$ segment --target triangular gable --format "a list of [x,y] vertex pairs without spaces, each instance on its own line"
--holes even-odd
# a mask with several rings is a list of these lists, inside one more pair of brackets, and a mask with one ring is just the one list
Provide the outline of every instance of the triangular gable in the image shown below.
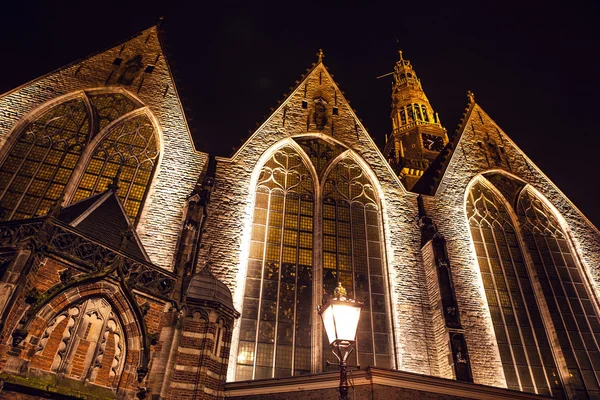
[[[376,163],[383,167],[392,180],[394,180],[405,190],[399,179],[359,119],[330,73],[320,59],[302,77],[290,94],[285,96],[278,106],[250,136],[234,154],[230,160],[235,161],[244,153],[246,147],[260,139],[264,129],[271,129],[275,128],[277,132],[286,136],[290,134],[315,133],[321,133],[343,143],[357,152],[372,165]],[[366,156],[365,151],[371,153]]]
[[[127,255],[136,259],[151,262],[119,199],[114,190],[108,190],[73,204],[62,209],[59,214],[58,219],[74,228],[90,238],[117,250],[121,250]],[[130,234],[128,238],[124,239],[124,236]]]
[[[478,104],[473,101],[468,108],[464,118],[454,141],[453,149],[441,166],[441,172],[439,180],[430,194],[437,195],[450,177],[448,173],[448,169],[457,170],[450,166],[454,163],[461,163],[460,169],[474,176],[478,173],[495,170],[502,170],[521,178],[526,182],[536,186],[545,187],[553,191],[595,230],[600,233],[594,225],[543,172],[489,116]],[[548,190],[541,190],[544,195],[549,196]]]
[[[7,118],[0,119],[0,138],[4,138],[24,115],[48,101],[52,101],[63,95],[70,94],[79,90],[86,90],[99,88],[124,89],[141,99],[144,104],[153,110],[161,106],[156,97],[164,98],[169,91],[174,91],[181,113],[184,118],[191,143],[193,143],[188,124],[168,61],[158,26],[155,25],[136,34],[127,40],[58,68],[46,74],[36,78],[0,95],[0,108],[6,111]],[[36,90],[24,91],[28,86],[35,86]]]

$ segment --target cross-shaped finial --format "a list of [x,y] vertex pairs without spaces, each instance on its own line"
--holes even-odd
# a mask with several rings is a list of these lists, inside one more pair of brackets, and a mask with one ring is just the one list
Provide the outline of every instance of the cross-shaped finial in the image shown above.
[[324,53],[322,49],[319,49],[319,52],[317,53],[318,57],[318,62],[321,63],[324,57]]
[[118,169],[114,177],[113,178],[112,183],[108,185],[108,189],[110,189],[117,193],[119,186],[120,176],[122,172],[122,170],[123,164],[119,165]]

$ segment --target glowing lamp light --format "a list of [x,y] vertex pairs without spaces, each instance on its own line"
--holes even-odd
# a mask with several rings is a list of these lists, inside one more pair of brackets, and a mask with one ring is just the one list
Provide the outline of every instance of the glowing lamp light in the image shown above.
[[341,298],[335,298],[329,301],[321,308],[320,313],[326,332],[330,345],[342,341],[351,342],[355,342],[356,333],[361,309],[363,304],[355,301],[348,300],[343,297]]
[[340,395],[340,399],[345,400],[348,398],[347,362],[348,356],[352,353],[361,310],[363,303],[346,298],[346,291],[339,282],[334,292],[334,297],[328,301],[323,306],[319,307],[319,315],[321,316],[326,333],[333,352],[339,360],[340,376],[340,383],[339,387]]

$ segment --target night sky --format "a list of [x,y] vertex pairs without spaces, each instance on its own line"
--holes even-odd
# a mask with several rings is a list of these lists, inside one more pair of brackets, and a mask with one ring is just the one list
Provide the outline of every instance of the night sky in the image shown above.
[[600,227],[600,190],[598,186],[600,131],[598,127],[599,101],[598,32],[600,1],[499,2],[495,7],[484,2],[426,1],[421,0],[354,6],[348,1],[341,3],[292,1],[270,4],[254,1],[245,3],[219,2],[138,1],[20,2],[3,3],[0,30],[2,49],[0,92],[4,92],[70,62],[123,41],[155,23],[159,16],[165,16],[162,28],[170,62],[199,150],[227,157],[263,118],[315,60],[318,49],[323,47],[326,65],[376,142],[381,146],[391,126],[389,118],[391,77],[375,80],[376,76],[392,71],[399,45],[412,63],[433,107],[450,134],[454,133],[467,102],[466,91],[472,89],[479,104],[548,176],[596,225]]

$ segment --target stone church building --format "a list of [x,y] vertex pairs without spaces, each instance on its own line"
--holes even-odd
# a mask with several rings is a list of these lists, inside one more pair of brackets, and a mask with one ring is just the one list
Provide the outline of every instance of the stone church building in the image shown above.
[[364,302],[350,365],[350,399],[600,399],[600,232],[504,133],[469,93],[463,118],[455,134],[447,134],[411,63],[401,53],[393,74],[391,130],[383,150],[377,147],[322,62],[322,54],[295,87],[231,157],[211,156],[194,145],[156,26],[119,45],[66,66],[0,95],[0,399],[66,398],[189,399],[337,399],[339,376],[317,310],[340,281],[351,296]]

